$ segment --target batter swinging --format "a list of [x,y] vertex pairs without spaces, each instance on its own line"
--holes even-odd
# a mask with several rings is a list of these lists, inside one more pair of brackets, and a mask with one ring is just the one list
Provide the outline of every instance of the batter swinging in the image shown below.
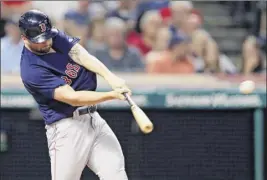
[[[51,167],[52,180],[79,180],[83,170],[87,165],[102,180],[127,180],[124,163],[124,158],[121,147],[115,135],[106,122],[96,111],[96,104],[109,100],[117,99],[126,100],[122,93],[131,93],[124,80],[111,73],[100,61],[90,54],[82,47],[78,43],[80,39],[71,37],[53,27],[48,16],[42,12],[35,10],[30,10],[21,16],[19,22],[19,26],[22,33],[22,38],[25,44],[21,58],[21,77],[24,85],[27,90],[34,98],[45,121],[45,125],[49,151]],[[96,74],[102,76],[112,87],[114,91],[106,92],[96,92],[97,81],[96,80]]]

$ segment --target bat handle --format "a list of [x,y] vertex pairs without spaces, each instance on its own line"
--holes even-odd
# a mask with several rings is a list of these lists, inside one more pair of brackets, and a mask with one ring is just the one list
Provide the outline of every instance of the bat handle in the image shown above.
[[130,106],[131,106],[135,105],[134,101],[133,101],[129,95],[130,94],[124,93],[123,94],[126,98],[126,99]]

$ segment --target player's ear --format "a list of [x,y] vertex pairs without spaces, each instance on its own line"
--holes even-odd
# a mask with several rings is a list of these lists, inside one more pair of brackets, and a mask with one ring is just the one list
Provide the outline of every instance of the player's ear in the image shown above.
[[21,39],[23,40],[24,44],[29,44],[29,41],[25,36],[21,35]]
[[27,40],[25,36],[21,35],[21,39],[25,41],[26,40]]

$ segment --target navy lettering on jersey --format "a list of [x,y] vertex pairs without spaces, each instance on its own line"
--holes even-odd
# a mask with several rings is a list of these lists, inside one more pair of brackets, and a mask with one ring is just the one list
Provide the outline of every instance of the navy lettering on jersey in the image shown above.
[[63,32],[59,30],[59,34],[53,39],[53,44],[52,48],[57,52],[44,55],[37,55],[31,52],[31,51],[24,47],[21,58],[21,76],[23,84],[26,89],[33,97],[37,103],[40,111],[46,124],[50,124],[61,119],[66,118],[72,116],[77,107],[71,107],[73,106],[54,100],[54,91],[57,87],[68,84],[76,91],[83,90],[95,91],[97,83],[96,78],[96,74],[88,70],[76,63],[70,58],[68,54],[71,49],[75,44],[79,42],[78,38],[71,37],[67,35]]

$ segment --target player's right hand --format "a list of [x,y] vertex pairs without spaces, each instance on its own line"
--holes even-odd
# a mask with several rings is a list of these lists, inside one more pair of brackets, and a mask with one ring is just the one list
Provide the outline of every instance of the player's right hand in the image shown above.
[[113,96],[115,99],[124,100],[127,98],[123,95],[123,93],[127,93],[131,95],[131,91],[127,88],[116,88],[114,91],[112,91]]

